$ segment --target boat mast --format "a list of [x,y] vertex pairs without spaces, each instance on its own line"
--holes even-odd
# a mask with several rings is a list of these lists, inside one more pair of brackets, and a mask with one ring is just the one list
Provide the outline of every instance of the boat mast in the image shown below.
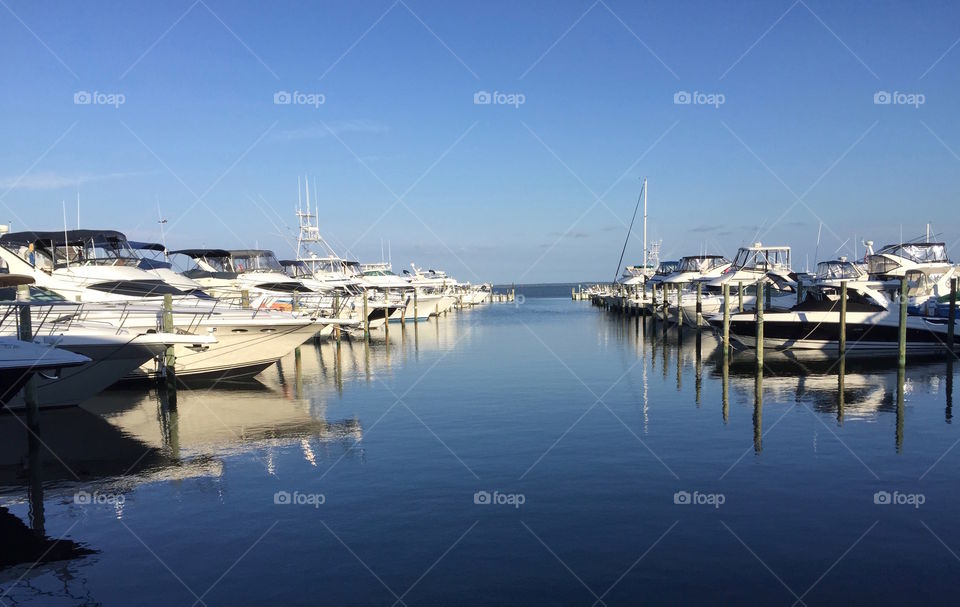
[[643,180],[643,256],[643,272],[647,271],[648,252],[647,249],[647,180],[645,177]]

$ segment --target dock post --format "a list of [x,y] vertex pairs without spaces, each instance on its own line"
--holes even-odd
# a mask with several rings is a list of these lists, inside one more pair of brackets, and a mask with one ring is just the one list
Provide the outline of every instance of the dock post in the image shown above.
[[[31,376],[23,389],[25,405],[27,427],[29,434],[34,435],[39,432],[39,407],[37,391],[37,379],[35,374],[31,372]],[[31,308],[28,300],[29,294],[28,285],[22,285],[18,290],[18,297],[23,299],[19,305],[19,329],[18,336],[21,341],[31,342],[33,338]]]
[[415,286],[413,293],[414,313],[414,324],[417,324],[419,316],[418,311],[418,290]]
[[952,278],[950,282],[950,294],[948,320],[948,329],[947,344],[950,352],[954,352],[956,348],[954,343],[955,339],[956,307],[957,309],[957,298],[958,278]]
[[650,301],[651,309],[651,316],[655,323],[656,319],[657,292],[657,284],[655,283],[651,285],[651,297]]
[[841,357],[845,355],[846,351],[846,324],[847,302],[847,281],[841,281],[841,292],[839,328],[839,353]]
[[743,290],[743,283],[741,280],[738,284],[739,313],[744,311]]
[[723,285],[723,351],[725,357],[729,353],[730,345],[730,308],[729,304],[730,296],[730,285],[726,281]]
[[292,294],[292,312],[298,311],[300,304],[300,300],[298,291],[294,290]]
[[763,324],[764,320],[763,313],[764,304],[763,296],[764,286],[762,281],[757,283],[756,310],[756,356],[758,367],[762,368],[764,356],[764,345]]
[[908,305],[907,286],[908,282],[905,275],[901,280],[899,299],[900,308],[899,309],[899,327],[898,350],[898,365],[901,367],[905,366],[906,358],[907,317]]
[[[333,304],[334,318],[340,319],[339,293],[335,292],[333,297]],[[341,329],[339,324],[334,325],[334,332],[336,341],[339,345],[341,337]]]
[[696,325],[699,330],[702,326],[703,317],[702,312],[702,283],[697,281],[696,294]]
[[250,309],[250,298],[249,291],[244,288],[241,292],[241,307],[245,309]]
[[389,288],[385,290],[386,295],[385,298],[387,306],[384,311],[385,316],[384,331],[385,340],[387,341],[387,345],[389,346],[389,324],[391,315],[389,306],[390,302],[390,290]]
[[364,334],[364,340],[369,341],[370,332],[369,329],[369,310],[368,293],[366,288],[364,288],[362,293],[363,301],[363,306],[362,308],[363,312]]
[[797,305],[801,304],[803,300],[803,279],[798,277],[797,284]]
[[[176,380],[175,365],[176,359],[174,346],[168,346],[164,355],[163,370],[168,398],[169,408],[176,408]],[[162,331],[166,333],[171,333],[175,331],[173,319],[172,302],[172,294],[165,294],[163,298]]]
[[680,282],[677,285],[677,313],[676,317],[678,328],[682,329],[682,292],[683,286]]

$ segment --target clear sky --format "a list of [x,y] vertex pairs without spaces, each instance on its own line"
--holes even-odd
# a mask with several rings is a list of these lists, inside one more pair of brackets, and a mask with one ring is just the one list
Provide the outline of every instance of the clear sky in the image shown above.
[[[706,251],[733,255],[737,247],[754,240],[794,246],[795,266],[841,254],[852,255],[859,239],[886,243],[923,234],[927,221],[958,256],[957,197],[960,154],[960,5],[954,2],[839,2],[820,0],[733,2],[630,2],[607,0],[467,3],[412,0],[253,3],[234,0],[172,0],[166,3],[2,1],[0,5],[0,114],[0,219],[18,229],[56,229],[77,224],[77,193],[81,227],[121,229],[132,238],[158,240],[163,216],[168,246],[271,247],[283,258],[292,254],[298,177],[307,176],[319,198],[321,230],[340,252],[375,262],[389,240],[396,271],[410,264],[443,268],[460,279],[528,282],[610,280],[644,175],[649,179],[649,239],[662,241],[663,258]],[[643,247],[633,239],[625,261],[638,263]],[[490,104],[474,103],[478,91],[497,92]],[[275,95],[285,90],[292,103],[275,103]]]

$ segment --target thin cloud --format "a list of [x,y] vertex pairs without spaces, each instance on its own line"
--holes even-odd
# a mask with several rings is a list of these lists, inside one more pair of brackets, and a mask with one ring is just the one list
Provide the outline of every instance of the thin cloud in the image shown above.
[[386,126],[369,120],[354,120],[324,125],[313,125],[301,128],[275,131],[272,137],[278,140],[288,141],[308,139],[319,139],[328,137],[332,134],[339,135],[350,133],[383,134],[389,130]]
[[20,176],[0,177],[0,190],[53,190],[69,188],[76,188],[87,183],[97,182],[143,176],[154,173],[154,171],[138,171],[136,172],[121,172],[98,174],[68,174],[52,172],[41,172]]

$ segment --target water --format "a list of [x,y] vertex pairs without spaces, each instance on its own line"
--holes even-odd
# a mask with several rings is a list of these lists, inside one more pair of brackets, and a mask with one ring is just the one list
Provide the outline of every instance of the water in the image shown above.
[[43,438],[63,462],[49,458],[40,478],[22,476],[26,432],[15,418],[1,418],[0,505],[24,525],[40,527],[49,539],[64,537],[95,553],[27,568],[37,559],[0,571],[0,601],[12,605],[238,604],[335,605],[407,604],[659,604],[701,601],[776,604],[954,603],[954,581],[960,572],[957,486],[960,431],[951,421],[953,370],[943,363],[910,364],[898,398],[896,369],[876,362],[847,361],[841,412],[835,362],[771,360],[759,387],[752,361],[736,358],[727,370],[716,359],[716,340],[686,332],[679,346],[676,330],[608,315],[584,302],[572,302],[525,295],[522,303],[481,306],[401,331],[391,325],[389,349],[380,335],[368,348],[357,341],[304,346],[299,364],[292,355],[261,375],[257,383],[180,392],[177,412],[164,411],[155,392],[116,389],[81,411],[43,412]]

